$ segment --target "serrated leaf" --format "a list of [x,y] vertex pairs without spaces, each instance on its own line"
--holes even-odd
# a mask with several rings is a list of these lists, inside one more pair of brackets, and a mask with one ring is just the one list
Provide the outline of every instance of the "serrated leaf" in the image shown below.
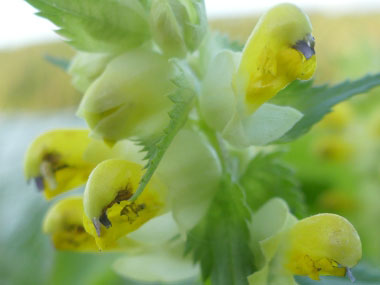
[[57,33],[67,38],[71,45],[81,50],[95,52],[115,52],[129,49],[140,45],[150,37],[148,18],[146,10],[138,0],[124,0],[120,1],[116,0],[99,1],[95,0],[25,0],[30,4],[39,10],[38,15],[48,19],[60,28]]
[[251,161],[247,167],[246,171],[242,177],[241,182],[245,190],[247,202],[250,208],[255,211],[271,198],[278,197],[285,200],[294,214],[299,217],[303,217],[305,214],[305,204],[303,194],[297,181],[293,170],[282,162],[279,157],[279,153],[273,153],[269,154],[259,154],[254,158]]
[[163,156],[178,132],[186,122],[189,114],[193,106],[193,104],[196,93],[195,89],[189,79],[186,75],[184,70],[178,64],[179,74],[173,80],[173,82],[177,87],[172,93],[168,95],[174,105],[172,109],[169,113],[170,121],[168,126],[164,130],[162,136],[152,139],[149,141],[144,141],[140,142],[144,147],[144,151],[148,151],[145,159],[149,161],[145,167],[146,171],[141,180],[138,188],[130,200],[133,201],[141,194],[151,178],[159,164]]
[[351,284],[360,285],[376,285],[380,284],[380,271],[378,268],[376,269],[369,265],[364,262],[360,262],[356,267],[352,269],[352,273],[356,280],[353,284],[348,277],[343,278],[339,277],[321,277],[321,281],[314,281],[307,277],[299,276],[295,278],[299,285],[353,285]]
[[311,87],[313,81],[295,81],[286,88],[277,94],[271,101],[271,103],[284,106],[290,106],[297,109],[304,114],[304,117],[289,131],[278,140],[275,142],[280,143],[285,143],[293,140],[306,133],[312,126],[323,118],[323,116],[330,112],[332,107],[337,104],[355,95],[364,93],[375,87],[380,85],[380,74],[376,74],[374,75],[368,75],[360,79],[353,81],[346,81],[334,86],[330,87],[326,85],[315,87]]
[[199,224],[194,229],[189,232],[187,242],[187,253],[192,252],[195,262],[200,262],[202,272],[202,276],[204,281],[210,280],[212,284],[225,285],[233,285],[248,284],[247,277],[253,273],[254,269],[254,258],[249,246],[249,234],[247,226],[247,221],[249,218],[249,213],[244,205],[244,196],[242,191],[239,186],[232,184],[227,177],[221,184],[219,189],[209,209],[207,214]]

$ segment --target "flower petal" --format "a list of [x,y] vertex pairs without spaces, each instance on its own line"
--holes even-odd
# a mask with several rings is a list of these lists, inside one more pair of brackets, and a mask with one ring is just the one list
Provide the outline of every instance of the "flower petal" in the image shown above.
[[208,68],[208,70],[203,81],[202,92],[200,98],[200,105],[202,116],[209,126],[221,132],[234,115],[236,108],[236,99],[232,85],[232,78],[237,69],[238,62],[240,59],[240,54],[231,52],[227,50],[223,50],[213,57]]
[[253,115],[247,116],[237,113],[235,115],[223,131],[223,137],[234,145],[241,147],[245,147],[253,145],[259,146],[268,144],[283,136],[288,131],[303,117],[302,113],[295,109],[290,107],[277,106],[272,104],[264,103]]
[[193,262],[190,256],[186,257],[183,256],[184,248],[183,244],[179,244],[171,248],[157,249],[119,259],[115,263],[113,267],[117,273],[130,279],[142,282],[154,282],[154,284],[159,283],[177,282],[192,278],[198,278],[199,274],[199,267],[193,264]]
[[281,262],[283,258],[278,258],[281,253],[281,244],[289,228],[295,224],[297,220],[289,211],[287,204],[281,199],[277,198],[273,198],[261,207],[252,217],[251,223],[249,225],[251,240],[251,248],[253,251],[256,258],[256,266],[259,270],[248,277],[249,284],[276,284],[289,285],[296,284],[291,273],[286,270]]
[[169,199],[174,218],[178,224],[181,232],[185,233],[197,224],[207,210],[216,192],[221,179],[221,166],[216,154],[207,141],[202,135],[193,130],[187,129],[182,129],[176,136],[166,153],[156,172],[169,188]]

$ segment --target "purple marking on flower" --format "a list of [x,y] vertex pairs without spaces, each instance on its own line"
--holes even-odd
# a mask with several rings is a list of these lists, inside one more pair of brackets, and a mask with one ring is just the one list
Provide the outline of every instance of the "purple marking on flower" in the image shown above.
[[112,225],[111,221],[108,218],[107,214],[104,212],[100,217],[99,219],[100,223],[104,225],[107,229],[111,227]]
[[353,274],[350,268],[346,267],[346,273],[352,283],[353,283],[357,280],[356,279]]
[[96,231],[98,237],[102,236],[101,235],[101,225],[98,219],[97,218],[93,218],[92,221]]
[[310,44],[303,40],[299,41],[292,47],[295,49],[299,51],[304,55],[307,60],[311,58],[315,53],[315,51],[314,47],[309,45]]
[[39,191],[43,191],[44,189],[44,183],[43,178],[42,176],[38,176],[34,178],[34,181],[36,186],[38,190]]

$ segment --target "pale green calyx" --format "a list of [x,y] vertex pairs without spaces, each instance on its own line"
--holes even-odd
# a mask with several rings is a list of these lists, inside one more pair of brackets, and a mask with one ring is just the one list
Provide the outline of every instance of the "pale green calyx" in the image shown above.
[[106,67],[106,66],[113,56],[107,53],[96,53],[78,52],[74,58],[71,62],[69,67],[68,72],[72,77],[72,83],[77,90],[84,93],[94,80],[99,77]]
[[174,88],[170,80],[172,70],[171,65],[166,58],[154,52],[138,49],[123,54],[113,59],[107,66],[105,70],[102,74],[88,89],[81,103],[78,111],[78,115],[86,120],[92,131],[92,135],[112,141],[116,141],[125,138],[137,136],[141,137],[150,136],[158,132],[167,125],[169,118],[167,114],[173,104],[166,95]]
[[204,37],[207,31],[207,21],[204,3],[203,0],[153,0],[152,3],[150,16],[151,26],[153,37],[164,53],[170,56],[181,57],[185,56],[188,51],[192,52],[197,49]]

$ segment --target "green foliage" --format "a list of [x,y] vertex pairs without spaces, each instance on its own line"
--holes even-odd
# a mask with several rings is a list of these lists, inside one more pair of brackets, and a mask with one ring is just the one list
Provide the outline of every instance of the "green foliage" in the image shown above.
[[227,176],[222,183],[206,215],[196,227],[189,232],[187,243],[187,253],[192,252],[195,262],[200,262],[202,272],[202,276],[205,281],[210,280],[212,284],[225,285],[233,285],[248,284],[247,277],[254,272],[254,258],[248,244],[249,238],[249,234],[246,221],[249,219],[249,213],[243,204],[244,194],[241,188],[231,182]]
[[195,88],[190,78],[190,74],[177,63],[177,75],[173,80],[173,82],[177,88],[168,96],[174,104],[173,108],[169,113],[170,121],[168,125],[164,130],[161,136],[150,141],[142,141],[141,143],[144,147],[144,151],[148,151],[145,159],[149,161],[145,167],[146,171],[140,182],[139,187],[131,198],[131,201],[136,200],[138,196],[142,193],[159,164],[163,156],[178,132],[186,122],[190,111],[191,111],[196,93]]
[[251,160],[244,174],[241,179],[241,183],[245,191],[247,202],[250,208],[255,211],[267,201],[274,197],[279,197],[285,200],[288,204],[291,210],[296,216],[301,217],[305,216],[306,209],[305,208],[304,198],[298,182],[295,178],[295,174],[293,170],[282,162],[279,157],[279,153],[272,153],[270,154],[259,154]]
[[330,112],[332,107],[340,102],[346,100],[355,95],[364,93],[375,87],[380,85],[380,74],[376,74],[374,75],[368,75],[360,79],[353,81],[346,81],[337,85],[330,87],[326,85],[315,87],[311,87],[313,81],[295,81],[286,88],[277,94],[271,101],[274,104],[293,107],[302,112],[304,116],[295,126],[277,141],[277,143],[285,143],[295,139],[309,131],[312,126],[323,118],[323,116]]
[[147,12],[139,0],[125,0],[121,1],[113,0],[102,1],[90,0],[25,0],[39,10],[38,15],[50,20],[61,29],[56,32],[68,39],[71,45],[81,50],[96,52],[114,52],[129,49],[140,45],[151,37],[150,36]]
[[380,284],[380,271],[378,268],[376,269],[369,265],[364,262],[360,262],[356,267],[351,270],[356,280],[355,284],[351,282],[348,277],[344,278],[338,277],[322,277],[320,281],[314,281],[307,277],[299,277],[301,276],[296,277],[296,280],[299,285],[350,285],[354,284],[363,285],[376,285]]

